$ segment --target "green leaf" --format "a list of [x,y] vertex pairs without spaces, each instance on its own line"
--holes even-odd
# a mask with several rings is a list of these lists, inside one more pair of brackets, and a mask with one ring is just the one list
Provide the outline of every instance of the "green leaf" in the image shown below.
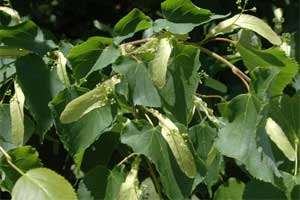
[[3,6],[1,6],[0,9],[0,11],[5,13],[11,17],[11,18],[14,22],[16,24],[20,23],[21,19],[19,13],[15,10],[9,7]]
[[160,97],[157,90],[154,85],[150,78],[150,76],[147,70],[146,65],[146,64],[141,62],[137,62],[131,58],[123,57],[120,61],[120,63],[114,65],[113,68],[114,71],[125,75],[126,78],[129,85],[130,93],[132,97],[133,103],[136,105],[140,105],[152,107],[160,107],[161,105]]
[[111,124],[113,120],[114,111],[111,106],[105,106],[94,110],[90,112],[77,121],[69,124],[61,124],[60,120],[60,116],[66,105],[73,99],[81,95],[83,91],[77,88],[72,87],[62,91],[51,101],[50,106],[51,111],[58,134],[65,147],[71,155],[73,155],[81,153],[93,143]]
[[[282,94],[283,89],[291,82],[293,77],[296,75],[298,68],[298,64],[293,60],[285,56],[284,52],[276,48],[272,48],[265,50],[258,50],[250,47],[246,47],[239,43],[237,43],[237,48],[242,57],[243,61],[245,65],[250,71],[254,70],[263,69],[269,69],[273,71],[268,73],[273,76],[271,78],[267,84],[267,96],[274,96]],[[259,90],[259,88],[263,89],[265,88],[259,87],[255,90]],[[256,73],[256,77],[260,75]],[[260,77],[256,78],[257,79]]]
[[[8,151],[9,156],[12,158],[12,162],[15,165],[24,172],[25,172],[31,169],[37,168],[42,166],[42,163],[40,162],[38,152],[33,147],[29,146],[23,146],[25,147],[20,147],[12,149]],[[7,191],[11,191],[14,186],[16,182],[21,176],[19,173],[8,164],[6,158],[2,155],[0,162],[0,168],[2,172],[4,175],[4,179],[1,180],[1,188],[7,190]]]
[[171,22],[165,19],[158,19],[154,21],[153,28],[154,32],[159,32],[164,29],[167,31],[168,31],[175,34],[179,34],[181,35],[186,34],[193,30],[193,28],[197,25],[190,23],[177,23]]
[[150,112],[159,120],[159,124],[161,128],[161,134],[168,144],[179,166],[184,173],[190,178],[191,178],[195,177],[196,173],[196,167],[194,157],[186,143],[183,137],[184,133],[180,133],[180,132],[177,126],[169,119],[161,114],[157,111],[151,108]]
[[138,181],[137,173],[138,175],[139,166],[141,159],[140,157],[136,157],[132,164],[132,167],[125,180],[121,185],[118,199],[121,200],[139,200],[141,195],[141,192],[138,186],[139,182]]
[[172,22],[179,23],[187,23],[200,24],[209,20],[211,15],[212,15],[211,11],[204,9],[200,8],[195,5],[189,0],[166,0],[161,4],[162,12],[165,18],[170,21]]
[[167,82],[165,86],[159,92],[161,96],[163,106],[167,113],[171,113],[173,115],[168,118],[174,118],[180,123],[187,125],[189,120],[190,112],[191,114],[194,104],[193,97],[196,92],[199,82],[199,77],[197,72],[200,66],[199,57],[199,49],[189,45],[185,45],[178,43],[173,43],[173,49],[168,67],[167,78]]
[[12,139],[13,143],[17,146],[19,146],[23,144],[24,136],[24,113],[23,109],[24,107],[25,97],[20,87],[17,82],[14,82],[14,85],[15,93],[11,99],[10,102],[10,111],[11,119],[12,135]]
[[273,160],[264,153],[262,147],[257,146],[256,141],[256,124],[258,123],[261,106],[260,102],[253,96],[249,94],[244,94],[236,97],[232,100],[226,105],[226,109],[228,113],[227,117],[229,121],[223,128],[221,128],[218,134],[218,138],[216,140],[216,146],[221,153],[226,156],[231,157],[239,161],[244,164],[247,170],[256,178],[263,181],[268,182],[274,182],[275,178],[280,176],[279,172]]
[[242,200],[244,188],[245,188],[245,184],[243,182],[239,182],[234,178],[229,178],[227,183],[224,184],[220,186],[219,187],[215,193],[214,198],[214,200],[224,200],[222,199],[231,200]]
[[118,22],[114,27],[113,32],[115,36],[114,41],[118,44],[124,40],[133,36],[136,32],[150,28],[152,25],[152,21],[150,17],[146,16],[143,12],[138,9],[135,8],[120,20]]
[[168,63],[169,59],[172,49],[172,47],[168,38],[164,38],[160,39],[154,59],[151,61],[149,66],[151,78],[156,86],[159,88],[165,87],[164,86],[166,82],[166,76]]
[[279,45],[281,44],[281,40],[280,38],[265,22],[258,18],[254,16],[246,14],[237,14],[231,18],[221,22],[215,27],[210,31],[209,36],[215,36],[222,33],[227,33],[232,31],[237,28],[242,28],[250,30],[255,32],[263,37],[273,44],[275,45]]
[[112,77],[112,78],[107,80],[100,84],[94,89],[84,94],[73,100],[69,103],[67,105],[61,114],[60,118],[61,122],[65,124],[77,121],[85,115],[95,109],[98,108],[102,107],[108,104],[109,100],[108,95],[112,93],[116,84],[120,82],[120,79],[116,77]]
[[121,185],[125,180],[125,175],[123,171],[123,170],[118,167],[116,167],[111,171],[105,167],[98,165],[91,170],[87,173],[85,175],[83,179],[83,183],[87,190],[90,191],[90,195],[93,199],[116,200],[118,197]]
[[163,186],[163,191],[169,199],[184,199],[184,197],[188,197],[190,195],[193,184],[193,180],[186,177],[179,168],[172,154],[168,148],[168,145],[162,136],[158,128],[151,127],[150,125],[144,123],[142,124],[136,125],[131,122],[127,126],[123,132],[121,136],[121,142],[128,145],[132,148],[134,152],[145,155],[151,162],[153,162],[160,176],[160,179]]
[[281,128],[272,118],[268,118],[265,126],[266,132],[270,138],[284,154],[289,160],[294,161],[295,161],[296,158],[294,157],[296,156],[295,151],[284,132],[283,132]]
[[48,68],[44,62],[41,57],[31,54],[22,57],[16,60],[17,79],[20,86],[25,96],[25,105],[31,113],[37,123],[36,131],[42,139],[44,137],[45,133],[50,127],[53,123],[50,111],[48,107],[48,104],[52,99],[63,87],[62,83],[59,80],[55,71]]
[[68,55],[68,59],[70,62],[72,66],[74,77],[78,80],[85,77],[90,72],[101,55],[102,52],[106,45],[110,45],[112,43],[112,39],[111,38],[101,37],[91,37],[85,42],[76,46],[70,51]]
[[120,57],[121,53],[119,48],[113,45],[110,45],[104,49],[92,68],[89,72],[88,75],[95,71],[102,69],[109,65],[113,63]]
[[280,190],[268,183],[267,183],[260,181],[254,180],[246,184],[245,190],[243,195],[243,199],[247,200],[260,199],[268,199],[285,200],[286,198],[284,192]]
[[51,170],[46,168],[39,168],[30,170],[23,175],[17,182],[14,187],[12,193],[12,200],[21,200],[25,199],[30,200],[37,200],[35,199],[44,200],[60,200],[65,199],[72,200],[76,200],[77,198],[76,194],[70,183],[62,177],[62,176]]
[[56,46],[53,41],[46,38],[46,37],[41,30],[34,22],[30,21],[26,21],[26,22],[20,24],[12,27],[0,27],[0,38],[2,42],[6,45],[10,47],[13,47],[25,49],[39,54],[42,55],[56,47]]

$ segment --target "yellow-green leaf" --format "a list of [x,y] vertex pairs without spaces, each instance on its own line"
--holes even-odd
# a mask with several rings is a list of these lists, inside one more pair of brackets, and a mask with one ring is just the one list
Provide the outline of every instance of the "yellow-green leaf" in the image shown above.
[[23,199],[30,200],[77,200],[76,194],[70,183],[63,177],[55,172],[49,169],[45,168],[38,168],[27,171],[21,178],[19,178],[14,187],[12,191],[12,200],[25,200]]
[[151,77],[155,85],[160,88],[164,87],[164,86],[166,82],[166,75],[169,58],[171,54],[172,50],[172,47],[170,43],[168,38],[162,38],[159,42],[157,49],[157,51],[153,60],[151,61],[150,66],[150,71]]
[[266,124],[265,128],[266,132],[270,138],[277,146],[289,160],[294,161],[295,161],[295,151],[285,134],[281,128],[272,118],[268,118]]
[[23,109],[24,107],[25,97],[21,88],[17,83],[18,82],[14,82],[14,85],[15,93],[11,99],[10,102],[10,112],[11,118],[12,136],[12,140],[15,145],[18,146],[23,144],[24,132],[24,113]]
[[149,109],[150,112],[159,120],[159,124],[161,128],[161,131],[162,135],[168,144],[180,168],[188,177],[193,178],[196,174],[196,167],[194,158],[190,150],[178,128],[170,119],[164,116],[157,111],[153,109]]

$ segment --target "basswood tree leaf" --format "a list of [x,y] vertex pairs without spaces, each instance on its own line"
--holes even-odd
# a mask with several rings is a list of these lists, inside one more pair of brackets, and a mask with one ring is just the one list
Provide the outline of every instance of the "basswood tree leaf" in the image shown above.
[[281,128],[272,118],[268,118],[266,124],[265,128],[266,132],[270,138],[277,146],[289,160],[294,161],[295,161],[295,151],[284,132],[283,132]]
[[151,61],[149,66],[151,78],[156,86],[159,88],[165,87],[164,86],[166,82],[166,76],[168,63],[169,59],[172,49],[172,47],[168,38],[162,38],[159,42],[155,56],[153,60]]
[[196,167],[194,158],[186,142],[183,137],[184,133],[180,133],[180,132],[177,126],[169,119],[161,114],[157,111],[153,109],[148,110],[159,120],[159,124],[161,128],[161,133],[164,138],[168,144],[179,166],[184,173],[190,178],[191,178],[195,177],[196,173]]
[[121,142],[128,145],[132,148],[134,152],[145,155],[151,162],[153,162],[160,176],[160,179],[163,186],[162,189],[165,195],[170,199],[182,199],[186,198],[190,195],[193,184],[193,180],[186,177],[184,173],[180,170],[172,155],[172,154],[168,148],[168,145],[162,136],[159,129],[150,126],[149,124],[140,122],[139,124],[134,124],[131,121],[123,131],[121,135]]
[[42,58],[34,54],[30,54],[22,57],[16,60],[17,80],[25,96],[25,106],[30,112],[33,116],[37,124],[36,131],[41,138],[43,138],[46,132],[50,127],[53,123],[50,111],[48,107],[48,104],[52,99],[59,91],[63,89],[63,86],[59,79],[55,70],[50,70],[46,65],[42,59]]
[[16,147],[15,146],[12,140],[12,129],[11,124],[10,109],[10,105],[8,104],[0,104],[0,131],[1,129],[0,136],[0,144],[3,149],[8,150],[14,147]]
[[34,22],[31,21],[27,21],[12,27],[0,27],[0,38],[2,42],[6,45],[10,47],[22,48],[23,49],[29,50],[36,53],[40,55],[44,55],[47,52],[55,48],[56,46],[54,42],[53,41],[46,38],[42,31]]
[[247,200],[260,199],[275,199],[282,200],[286,199],[285,193],[272,185],[273,184],[262,182],[264,181],[253,180],[252,181],[246,184],[245,190],[243,195],[243,199]]
[[121,42],[126,39],[131,37],[137,32],[151,27],[152,25],[152,21],[150,17],[146,16],[143,12],[138,9],[135,8],[120,20],[117,23],[114,27],[113,32],[115,37],[114,39],[115,43],[119,44]]
[[14,84],[15,93],[11,99],[10,102],[10,111],[11,119],[12,135],[12,139],[13,143],[17,146],[19,146],[23,144],[24,136],[24,112],[23,108],[24,108],[25,97],[22,90],[16,81]]
[[141,183],[140,188],[142,192],[141,197],[141,199],[145,198],[144,199],[160,199],[160,197],[156,191],[155,188],[153,181],[152,182],[151,178],[147,178]]
[[268,24],[267,24],[262,20],[254,16],[246,14],[237,14],[231,18],[221,22],[210,31],[209,36],[213,36],[217,35],[221,33],[223,34],[231,31],[237,28],[242,28],[250,30],[255,32],[263,37],[273,44],[275,45],[279,45],[281,44],[281,40],[279,36],[270,28]]
[[141,195],[141,191],[138,186],[139,183],[138,180],[137,176],[139,168],[139,165],[141,161],[141,159],[140,157],[136,157],[131,166],[132,166],[130,171],[127,176],[125,180],[121,185],[118,199],[121,200],[139,200],[139,199]]
[[200,8],[195,5],[189,0],[166,0],[161,4],[162,12],[165,18],[170,21],[172,22],[179,23],[187,23],[200,24],[204,22],[209,20],[212,14],[210,10]]
[[[40,167],[42,167],[42,164],[39,159],[39,155],[35,148],[34,148],[30,146],[23,146],[25,147],[20,147],[9,150],[8,153],[11,158],[13,163],[20,169],[24,172],[28,171],[28,170]],[[6,159],[3,155],[0,160],[0,169],[4,176],[2,177],[4,177],[1,181],[0,186],[1,184],[1,189],[7,190],[7,191],[11,192],[12,189],[16,182],[21,176],[19,173],[8,164]]]
[[[297,74],[298,64],[294,60],[289,58],[285,56],[284,52],[276,48],[272,48],[264,50],[258,50],[251,47],[244,47],[242,43],[237,43],[237,48],[242,57],[244,63],[247,68],[251,71],[256,70],[263,69],[273,70],[269,73],[271,77],[266,86],[267,86],[267,89],[263,88],[258,84],[256,90],[263,90],[267,92],[266,96],[274,96],[282,94],[283,89],[291,82],[293,77]],[[259,79],[260,74],[255,73],[255,76],[258,76],[256,79]]]
[[244,94],[236,97],[232,100],[226,105],[227,117],[229,121],[223,128],[221,128],[218,134],[218,138],[216,140],[216,146],[221,153],[226,156],[231,157],[239,161],[244,164],[249,173],[258,179],[266,182],[270,182],[274,183],[275,178],[281,176],[278,170],[274,161],[263,152],[263,149],[256,144],[256,124],[258,123],[261,106],[260,102],[256,98],[250,94]]
[[130,58],[124,57],[119,61],[121,62],[114,65],[113,64],[113,69],[114,71],[122,74],[125,75],[126,79],[128,83],[131,96],[132,100],[135,105],[140,105],[152,107],[160,107],[161,105],[160,97],[157,90],[154,85],[147,70],[146,65],[146,64],[142,62],[138,62]]
[[77,198],[76,194],[70,183],[63,177],[55,172],[49,169],[45,168],[36,168],[38,169],[33,169],[26,172],[17,182],[14,187],[12,191],[12,200],[21,200],[25,199],[30,200],[37,200],[35,199],[44,200],[60,200],[65,199],[72,200],[76,200]]
[[[111,171],[105,167],[100,165],[98,165],[86,173],[83,179],[82,183],[86,188],[86,190],[90,192],[89,196],[93,199],[115,200],[118,198],[121,185],[125,180],[125,173],[124,173],[122,168],[120,167],[116,167],[112,170]],[[81,199],[84,200],[86,199]]]
[[94,89],[82,95],[68,103],[64,110],[61,114],[60,119],[63,124],[74,122],[78,120],[91,111],[97,108],[99,108],[105,106],[106,104],[110,104],[110,100],[108,97],[109,93],[110,95],[114,89],[115,85],[120,82],[119,78],[113,76],[112,78],[107,80],[102,83],[101,83]]
[[189,45],[180,44],[174,41],[172,53],[170,59],[170,64],[168,65],[167,80],[166,84],[163,88],[158,91],[161,96],[163,109],[165,109],[167,113],[171,113],[170,117],[174,118],[180,123],[187,125],[189,120],[190,113],[191,113],[194,106],[193,97],[196,92],[199,83],[199,79],[198,70],[200,68],[199,55],[199,49]]
[[243,198],[243,194],[245,186],[246,185],[242,182],[237,181],[235,178],[229,178],[227,183],[224,184],[220,186],[219,187],[215,193],[214,196],[214,200],[242,200]]
[[85,77],[91,71],[98,59],[100,59],[102,51],[106,46],[111,44],[113,39],[104,37],[100,37],[96,36],[98,37],[92,37],[90,38],[86,41],[76,46],[69,52],[68,56],[68,60],[70,61],[73,71],[74,77],[78,80]]

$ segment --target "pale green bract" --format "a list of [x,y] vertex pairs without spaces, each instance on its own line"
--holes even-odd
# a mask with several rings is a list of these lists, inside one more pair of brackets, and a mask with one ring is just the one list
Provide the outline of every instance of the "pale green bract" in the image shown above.
[[162,38],[159,42],[157,49],[157,52],[155,53],[155,57],[150,63],[150,71],[151,77],[155,85],[160,88],[164,87],[164,86],[166,82],[166,77],[168,62],[172,51],[172,47],[168,38]]
[[266,132],[270,138],[277,146],[287,158],[291,161],[295,161],[295,151],[285,134],[281,128],[272,118],[268,118],[266,124],[265,128]]
[[67,74],[66,67],[67,63],[67,59],[62,52],[58,51],[55,51],[54,54],[56,55],[57,59],[56,61],[57,73],[60,80],[65,86],[70,86],[70,82]]
[[102,107],[108,103],[108,95],[114,90],[114,86],[121,81],[120,80],[120,79],[115,76],[114,76],[110,79],[105,81],[99,85],[99,86],[92,90],[71,101],[65,108],[63,112],[61,114],[60,119],[62,123],[70,123],[78,120],[86,114],[96,108]]
[[14,82],[14,85],[15,93],[11,99],[10,102],[10,113],[11,117],[12,137],[12,141],[14,144],[14,145],[18,146],[23,144],[24,132],[24,113],[23,109],[24,107],[25,97],[23,92],[21,88],[17,82]]
[[138,187],[138,180],[137,176],[138,174],[139,166],[141,159],[140,157],[136,157],[136,158],[132,164],[132,168],[126,178],[125,182],[123,183],[122,183],[119,194],[119,200],[139,200],[139,198],[141,195],[141,191]]
[[180,168],[185,174],[186,175],[191,178],[195,177],[196,173],[196,167],[194,158],[189,148],[181,134],[177,126],[168,118],[164,116],[156,110],[152,109],[149,109],[149,113],[150,112],[159,120],[159,124],[161,128],[161,134],[168,144]]
[[281,38],[270,28],[268,24],[267,24],[262,20],[254,16],[246,14],[237,14],[231,18],[223,21],[211,30],[207,37],[210,37],[215,36],[219,34],[226,33],[230,32],[237,28],[241,28],[248,29],[255,32],[263,37],[273,44],[276,45],[280,45],[281,43]]
[[19,178],[14,187],[12,191],[12,200],[25,200],[23,199],[30,200],[77,200],[77,197],[72,187],[69,182],[60,175],[53,171],[49,169],[45,168],[37,168],[28,171],[20,178]]

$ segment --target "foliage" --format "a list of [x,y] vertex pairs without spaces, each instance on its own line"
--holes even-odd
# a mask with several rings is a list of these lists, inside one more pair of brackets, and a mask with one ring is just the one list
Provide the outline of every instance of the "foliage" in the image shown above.
[[[16,1],[0,7],[0,59],[0,152],[1,190],[9,193],[13,199],[104,199],[109,200],[122,199],[247,199],[260,198],[283,199],[299,199],[300,190],[299,159],[300,120],[299,47],[299,31],[294,32],[284,26],[281,8],[274,9],[274,28],[264,19],[256,17],[249,1],[236,1],[237,10],[232,7],[233,14],[218,14],[206,6],[200,7],[189,0],[163,0],[158,16],[144,9],[134,8],[119,20],[113,28],[101,23],[96,24],[105,34],[90,37],[83,40],[57,39],[25,16],[21,16],[11,6],[20,9]],[[55,159],[52,167],[50,159]]]

